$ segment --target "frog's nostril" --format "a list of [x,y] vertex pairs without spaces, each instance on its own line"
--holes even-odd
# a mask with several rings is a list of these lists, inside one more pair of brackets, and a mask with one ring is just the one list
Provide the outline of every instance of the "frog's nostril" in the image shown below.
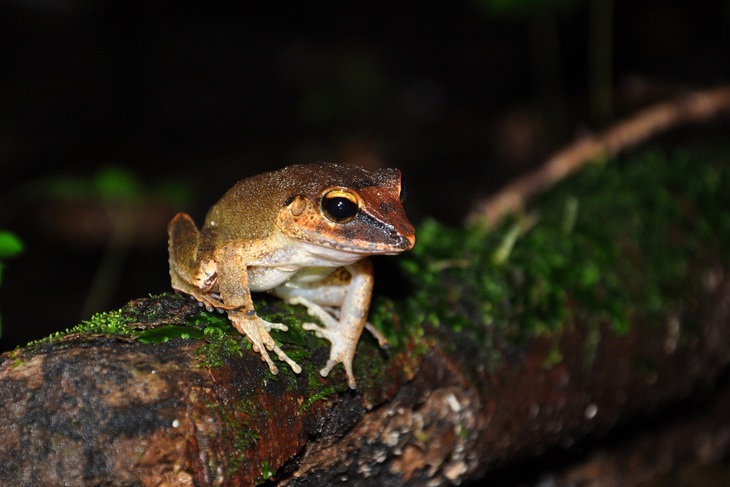
[[390,236],[393,246],[400,249],[409,249],[411,246],[410,240],[407,237],[403,236],[396,232],[391,232]]

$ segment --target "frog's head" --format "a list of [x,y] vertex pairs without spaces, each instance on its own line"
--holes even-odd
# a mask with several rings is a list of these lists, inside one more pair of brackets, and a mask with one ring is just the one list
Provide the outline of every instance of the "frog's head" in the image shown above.
[[278,228],[287,236],[323,247],[361,255],[394,254],[411,249],[415,243],[415,231],[405,213],[402,203],[401,172],[397,169],[388,168],[370,171],[358,166],[323,163],[290,166],[282,171],[287,187],[292,190],[278,216],[279,221]]

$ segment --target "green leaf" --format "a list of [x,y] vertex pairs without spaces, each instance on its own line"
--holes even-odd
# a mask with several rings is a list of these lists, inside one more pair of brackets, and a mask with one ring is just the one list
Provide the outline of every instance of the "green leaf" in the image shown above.
[[23,244],[21,240],[11,232],[0,230],[0,259],[10,258],[22,252],[23,248]]

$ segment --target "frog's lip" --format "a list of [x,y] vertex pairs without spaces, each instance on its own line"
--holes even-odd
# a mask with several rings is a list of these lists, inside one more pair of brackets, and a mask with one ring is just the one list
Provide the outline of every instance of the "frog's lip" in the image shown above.
[[336,251],[360,256],[377,255],[396,255],[413,247],[415,243],[415,235],[407,237],[405,236],[398,236],[393,238],[397,245],[368,242],[359,243],[353,239],[345,243],[323,239],[318,239],[310,240],[309,243],[315,246]]

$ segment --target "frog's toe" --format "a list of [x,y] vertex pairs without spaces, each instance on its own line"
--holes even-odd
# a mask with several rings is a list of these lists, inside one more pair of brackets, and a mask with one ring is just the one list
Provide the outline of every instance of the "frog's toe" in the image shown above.
[[337,363],[336,362],[332,360],[328,360],[327,364],[320,371],[320,375],[323,377],[327,377],[331,371]]
[[322,328],[322,327],[314,323],[310,322],[304,322],[306,323],[302,323],[302,328],[307,331],[312,331],[317,332],[323,329]]
[[[286,355],[280,347],[274,343],[269,343],[265,343],[265,348],[275,353],[279,359],[287,363],[295,373],[299,374],[301,371],[301,367]],[[267,352],[261,347],[264,350],[261,350],[260,354],[263,361],[267,362],[270,372],[274,375],[278,375],[279,371]]]
[[297,374],[301,373],[301,368],[298,364],[288,357],[288,356],[284,355],[283,357],[279,357],[283,360],[288,363],[292,370]]
[[389,345],[386,337],[376,328],[369,322],[366,322],[365,327],[378,342],[378,345],[383,349],[388,349]]
[[282,331],[288,331],[288,326],[285,325],[280,323],[273,323],[264,321],[264,325],[263,325],[267,332],[269,332],[273,329],[276,329]]
[[[352,389],[356,389],[357,387],[353,372],[352,371],[352,365],[347,363],[343,361],[342,363],[345,369],[347,377],[348,382],[348,386]],[[320,370],[320,375],[323,377],[327,377],[332,370],[340,361],[331,359],[329,359],[325,367]]]
[[261,360],[267,363],[270,371],[273,375],[276,375],[280,372],[269,355],[266,349],[268,348],[265,344],[262,346],[252,343],[252,347],[253,351],[259,354]]
[[270,372],[274,375],[278,375],[279,371],[275,364],[271,360],[268,356],[268,355],[264,358],[262,355],[262,359],[263,359],[267,362]]
[[285,352],[277,345],[274,343],[270,350],[276,353],[279,359],[287,363],[292,369],[295,373],[299,374],[301,371],[301,367],[297,363],[287,356]]
[[306,331],[310,331],[314,332],[316,336],[320,338],[324,338],[329,340],[326,328],[320,326],[314,323],[303,323],[302,328]]

